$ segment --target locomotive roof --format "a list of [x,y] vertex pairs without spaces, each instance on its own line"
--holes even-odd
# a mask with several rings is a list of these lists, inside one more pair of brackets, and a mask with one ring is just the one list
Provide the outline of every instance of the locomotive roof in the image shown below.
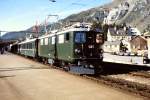
[[69,32],[80,31],[89,31],[91,29],[87,28],[78,27],[80,28],[71,27],[73,28],[66,28],[61,30],[57,32],[52,33],[47,35],[44,35],[38,38],[41,39],[53,36],[65,33]]
[[22,44],[32,42],[36,40],[38,38],[33,38],[35,39],[28,39],[17,44]]

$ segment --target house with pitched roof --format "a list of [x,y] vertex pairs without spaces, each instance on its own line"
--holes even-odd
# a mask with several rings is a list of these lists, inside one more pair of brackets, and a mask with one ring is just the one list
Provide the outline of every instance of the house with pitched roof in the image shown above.
[[123,40],[130,41],[132,37],[132,34],[128,33],[128,31],[124,28],[118,29],[118,30],[115,28],[109,28],[108,30],[107,37],[107,41],[118,41]]
[[146,52],[148,49],[147,42],[146,38],[145,38],[142,36],[135,36],[135,38],[134,36],[130,42],[132,52],[139,53],[141,53],[141,55],[145,53],[143,52]]

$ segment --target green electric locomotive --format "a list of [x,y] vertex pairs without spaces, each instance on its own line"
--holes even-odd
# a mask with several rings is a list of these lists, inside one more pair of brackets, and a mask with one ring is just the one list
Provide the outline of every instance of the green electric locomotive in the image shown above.
[[101,70],[101,66],[103,58],[103,51],[102,46],[104,42],[104,36],[102,31],[91,30],[91,29],[88,24],[79,23],[72,26],[62,29],[58,31],[52,32],[50,34],[39,37],[38,50],[38,55],[39,59],[42,59],[42,61],[52,64],[57,64],[60,68],[60,66],[72,72],[82,74],[92,74],[99,73]]

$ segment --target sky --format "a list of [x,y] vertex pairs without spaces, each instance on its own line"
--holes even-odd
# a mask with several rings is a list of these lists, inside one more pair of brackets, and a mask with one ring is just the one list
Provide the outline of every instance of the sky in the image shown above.
[[[50,0],[0,0],[0,30],[3,31],[16,31],[25,30],[29,28],[37,23],[44,23],[45,18],[46,19],[48,15],[52,14],[53,15],[59,15],[59,19],[65,18],[66,17],[72,14],[80,12],[88,9],[102,5],[106,3],[108,3],[113,0],[56,0],[56,2],[50,2]],[[52,22],[55,20],[56,22],[56,18],[54,16],[52,19],[52,17],[48,19],[48,22]]]

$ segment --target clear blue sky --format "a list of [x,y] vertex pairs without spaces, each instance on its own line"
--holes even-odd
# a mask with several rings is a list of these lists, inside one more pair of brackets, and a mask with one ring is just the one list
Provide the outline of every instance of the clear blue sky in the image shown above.
[[[47,15],[52,14],[57,14],[62,18],[66,17],[71,14],[79,12],[90,8],[99,6],[109,2],[113,0],[57,0],[55,1],[57,2],[53,3],[48,0],[1,0],[0,3],[0,30],[11,31],[15,31],[24,30],[34,25],[35,25],[37,19],[38,23],[40,23],[44,21]],[[50,22],[52,19],[47,20]],[[76,3],[77,4],[72,4],[72,3]]]

